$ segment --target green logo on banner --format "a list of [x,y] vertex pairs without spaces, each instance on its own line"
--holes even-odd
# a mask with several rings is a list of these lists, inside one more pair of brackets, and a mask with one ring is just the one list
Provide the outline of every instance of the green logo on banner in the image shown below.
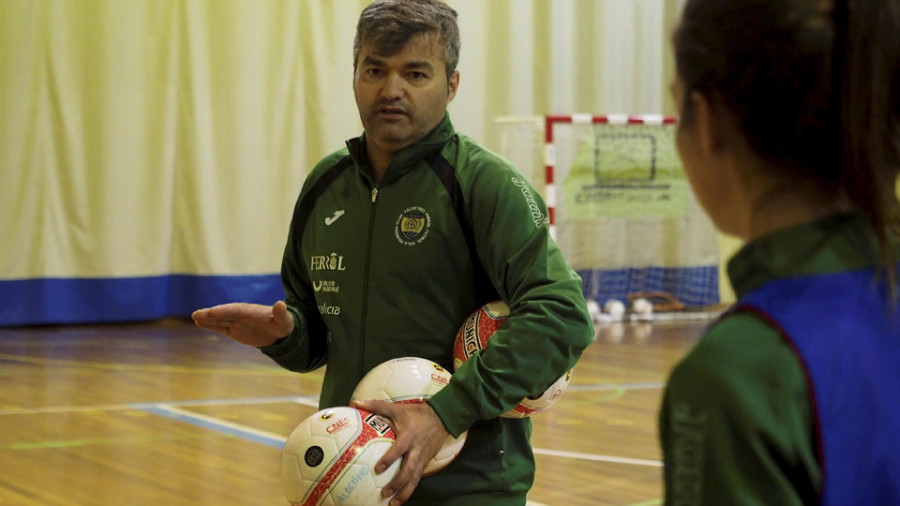
[[570,219],[584,220],[608,217],[682,216],[686,213],[689,189],[674,144],[674,130],[671,126],[625,125],[600,125],[593,130],[593,138],[584,140],[573,165],[564,181],[563,196],[566,216]]

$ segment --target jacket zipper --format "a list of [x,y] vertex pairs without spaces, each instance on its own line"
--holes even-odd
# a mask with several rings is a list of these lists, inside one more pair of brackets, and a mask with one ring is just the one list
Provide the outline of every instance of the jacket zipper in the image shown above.
[[360,332],[360,353],[358,359],[359,378],[367,372],[365,368],[366,344],[366,332],[368,301],[368,296],[369,274],[371,265],[370,261],[372,250],[374,228],[375,216],[375,204],[377,199],[378,191],[378,187],[373,187],[371,193],[371,209],[365,260],[365,270],[363,282],[363,293],[362,310]]

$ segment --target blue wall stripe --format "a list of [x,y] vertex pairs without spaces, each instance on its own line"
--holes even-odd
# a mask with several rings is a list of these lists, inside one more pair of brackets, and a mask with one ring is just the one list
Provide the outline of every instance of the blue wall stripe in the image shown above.
[[[188,317],[195,309],[233,301],[269,304],[285,298],[279,274],[229,276],[169,275],[149,277],[115,278],[42,278],[19,280],[0,280],[0,327],[57,324],[77,324],[146,321],[170,317]],[[578,272],[582,278],[585,296],[602,302],[611,298],[624,299],[628,292],[654,290],[668,291],[689,306],[703,306],[719,302],[718,265],[688,268],[632,268],[608,270],[583,270]]]
[[285,298],[279,274],[231,276],[168,275],[162,276],[123,278],[44,278],[0,281],[0,326],[14,326],[56,324],[73,324],[142,321],[171,317],[188,317],[194,309],[235,301],[268,304]]

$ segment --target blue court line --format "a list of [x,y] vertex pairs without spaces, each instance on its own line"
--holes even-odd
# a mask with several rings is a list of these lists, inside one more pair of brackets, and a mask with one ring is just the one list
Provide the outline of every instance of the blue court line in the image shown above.
[[161,404],[149,405],[135,406],[140,410],[197,426],[198,427],[215,431],[279,449],[283,448],[286,438],[282,436],[264,431],[256,430],[202,415],[190,413],[174,407]]

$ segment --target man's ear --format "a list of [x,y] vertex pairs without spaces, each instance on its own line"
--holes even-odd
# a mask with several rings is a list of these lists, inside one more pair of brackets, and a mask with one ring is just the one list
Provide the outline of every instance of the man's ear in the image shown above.
[[448,103],[453,100],[456,94],[459,84],[460,76],[460,72],[457,70],[455,70],[448,81]]
[[697,133],[701,148],[709,154],[714,154],[718,153],[725,148],[726,142],[726,137],[724,129],[728,127],[723,116],[723,109],[719,107],[705,95],[697,91],[692,91],[689,98],[693,103]]

